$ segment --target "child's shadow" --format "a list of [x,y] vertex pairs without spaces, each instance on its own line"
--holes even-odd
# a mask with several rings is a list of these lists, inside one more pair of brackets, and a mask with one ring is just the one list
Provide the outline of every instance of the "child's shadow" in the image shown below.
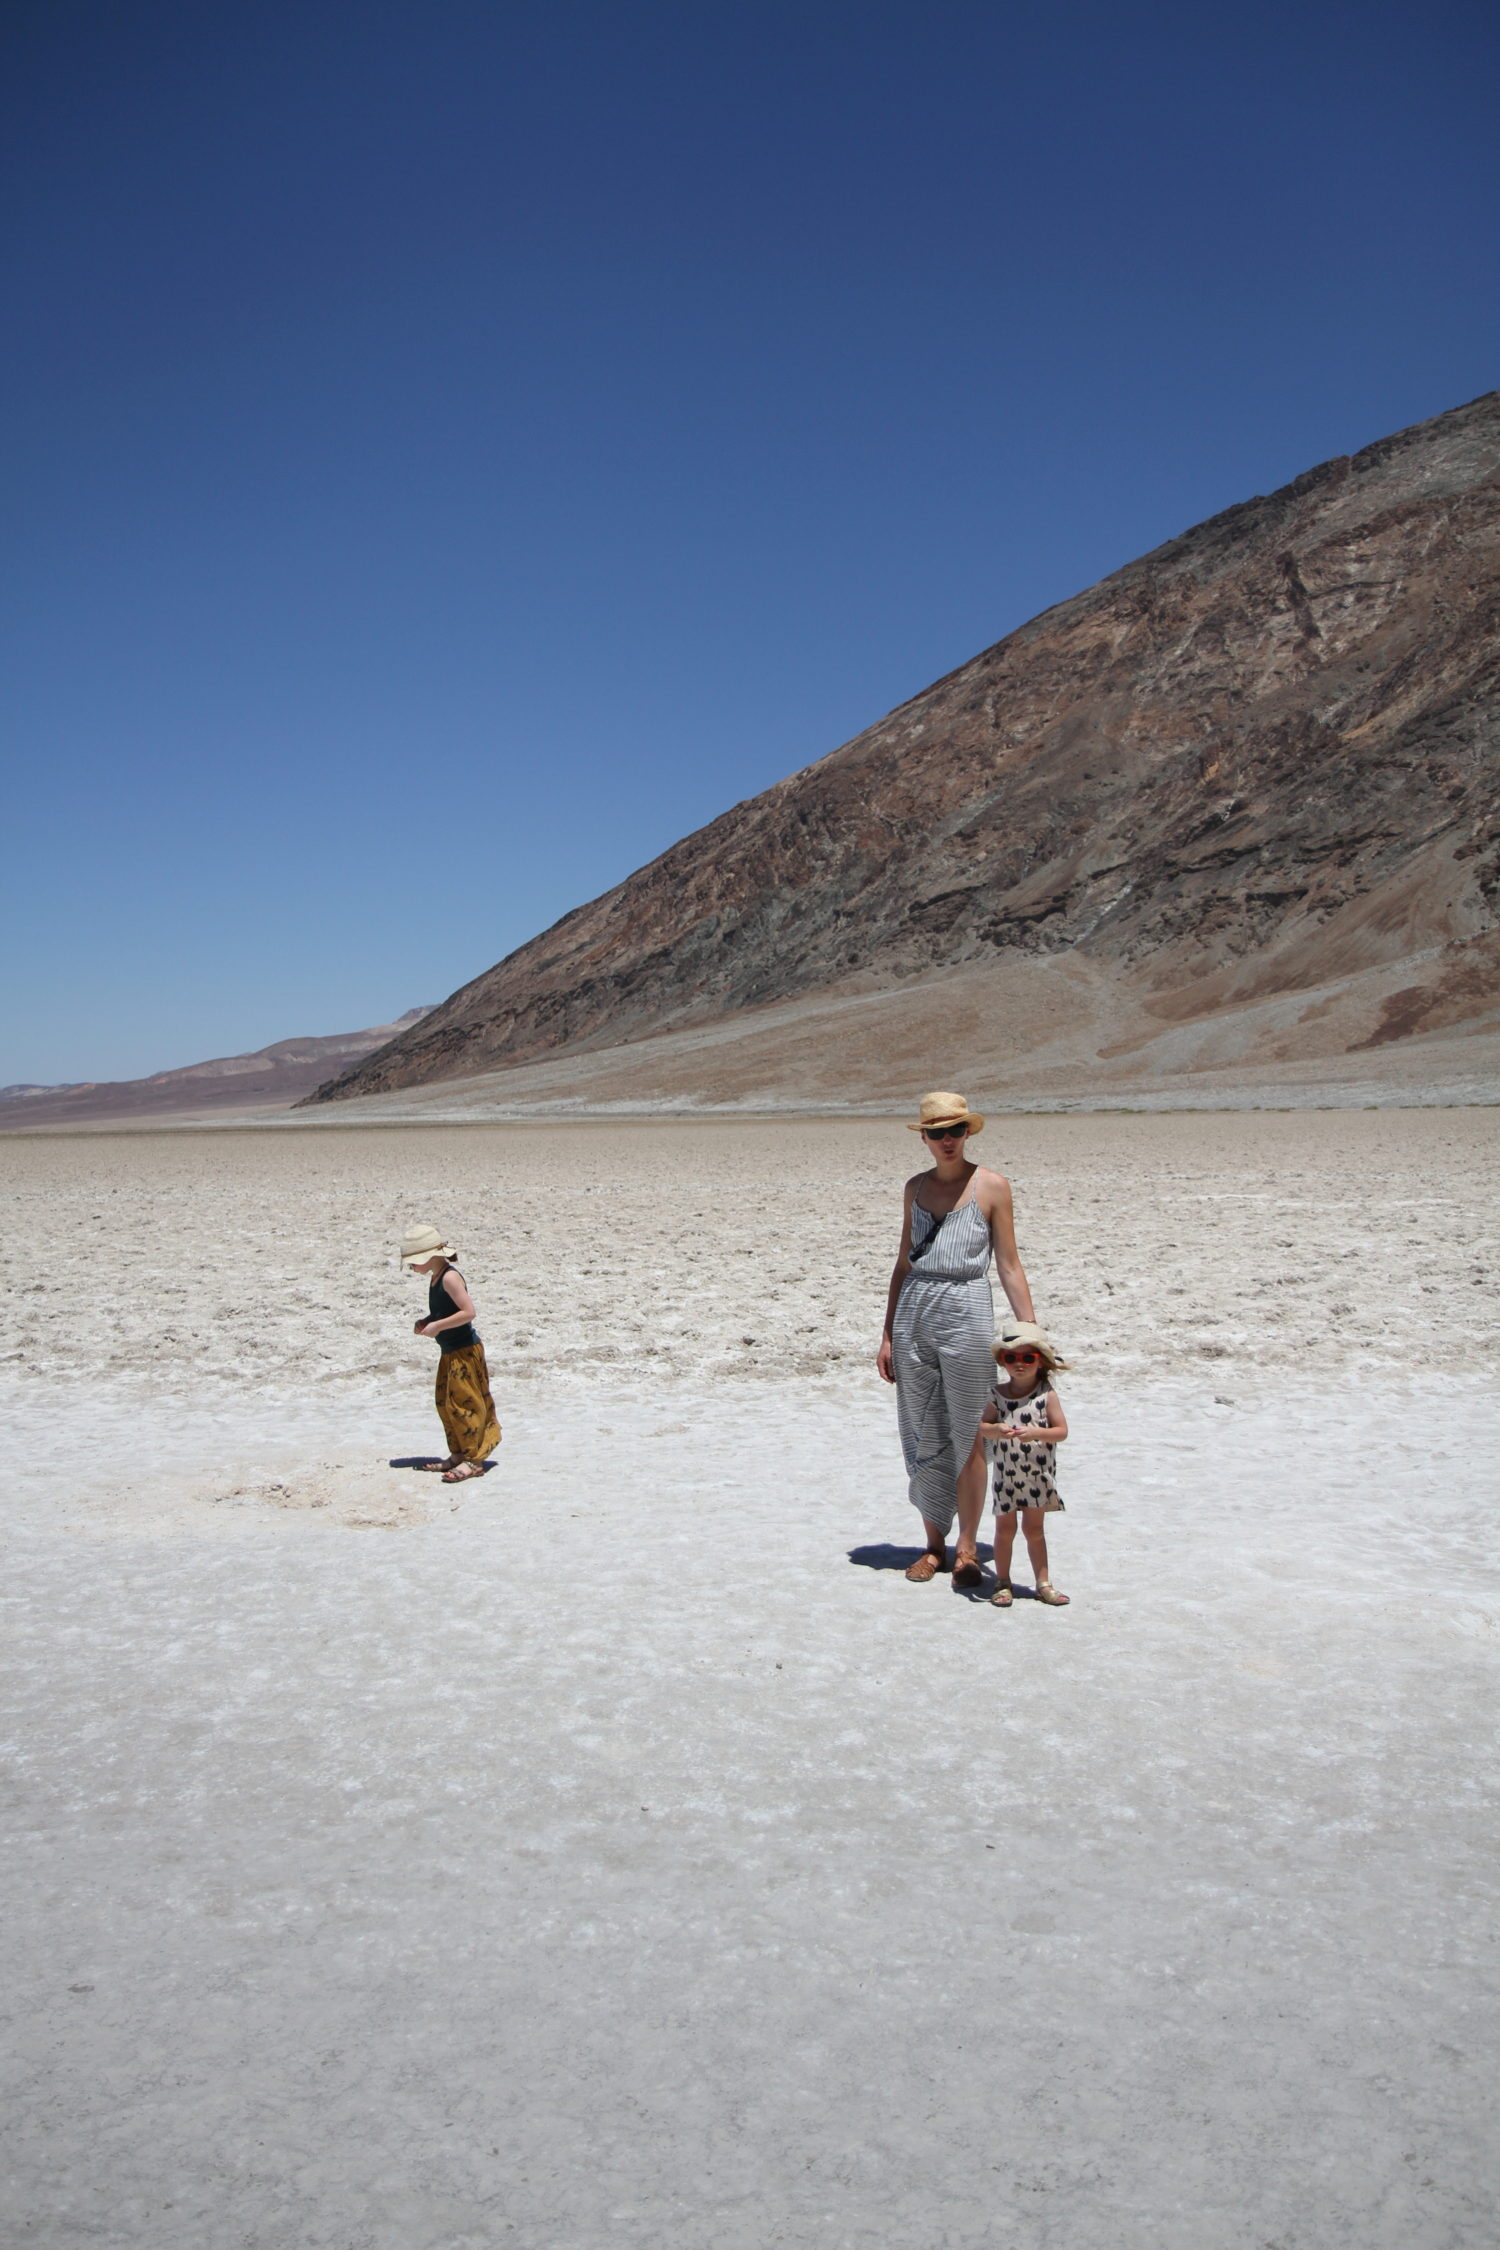
[[[879,1571],[897,1570],[904,1571],[919,1558],[925,1549],[917,1547],[899,1547],[887,1542],[857,1547],[848,1551],[848,1559],[852,1565]],[[982,1543],[976,1548],[980,1562],[993,1561],[993,1547]]]
[[[393,1469],[405,1469],[432,1472],[443,1467],[443,1457],[424,1455],[388,1459],[388,1466]],[[483,1474],[488,1474],[495,1464],[491,1460],[477,1465]]]

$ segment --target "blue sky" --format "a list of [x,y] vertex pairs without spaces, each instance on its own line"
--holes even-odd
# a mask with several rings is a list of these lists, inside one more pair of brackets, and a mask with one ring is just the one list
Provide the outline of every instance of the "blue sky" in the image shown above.
[[1491,6],[1015,7],[1006,4],[506,5],[504,0],[11,1],[0,20],[0,275],[14,337],[0,376],[4,503],[7,985],[0,1082],[136,1075],[298,1033],[349,1029],[445,993],[714,814],[818,756],[1031,615],[1220,508],[1500,383],[1495,106],[1500,22]]

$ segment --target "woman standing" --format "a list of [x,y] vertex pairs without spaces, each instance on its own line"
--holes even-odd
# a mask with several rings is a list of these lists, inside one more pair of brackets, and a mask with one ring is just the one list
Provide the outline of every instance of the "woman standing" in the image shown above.
[[897,1387],[898,1419],[912,1502],[923,1518],[928,1548],[905,1575],[925,1583],[947,1567],[946,1538],[956,1511],[960,1528],[952,1576],[957,1587],[982,1583],[976,1540],[985,1497],[986,1467],[978,1430],[993,1378],[994,1313],[988,1274],[993,1255],[1007,1298],[1019,1319],[1035,1320],[1031,1295],[1015,1244],[1012,1197],[1008,1180],[966,1158],[966,1140],[985,1123],[957,1093],[925,1094],[914,1130],[922,1134],[934,1166],[906,1182],[901,1247],[891,1278],[885,1327],[877,1362],[880,1376]]

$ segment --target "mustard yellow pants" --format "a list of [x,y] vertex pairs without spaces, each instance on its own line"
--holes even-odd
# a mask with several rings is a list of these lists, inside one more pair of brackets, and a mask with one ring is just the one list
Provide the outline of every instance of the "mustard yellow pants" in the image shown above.
[[436,1403],[451,1453],[463,1459],[480,1463],[501,1443],[501,1431],[491,1393],[483,1344],[477,1342],[440,1355],[436,1381]]

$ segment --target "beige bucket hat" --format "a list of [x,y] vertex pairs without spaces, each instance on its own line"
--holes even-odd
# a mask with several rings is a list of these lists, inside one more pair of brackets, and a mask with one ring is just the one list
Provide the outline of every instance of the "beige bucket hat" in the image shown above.
[[1036,1349],[1048,1369],[1066,1369],[1066,1364],[1061,1358],[1044,1329],[1032,1322],[1011,1319],[1006,1321],[993,1348],[993,1355],[998,1362],[1003,1351],[1021,1348]]
[[436,1229],[426,1226],[409,1229],[403,1236],[397,1262],[404,1268],[423,1263],[440,1255],[450,1261],[456,1259],[456,1250]]
[[908,1124],[909,1131],[924,1132],[945,1126],[964,1125],[970,1135],[981,1131],[985,1121],[983,1116],[970,1110],[965,1097],[950,1091],[934,1091],[924,1095],[921,1100],[918,1121]]

